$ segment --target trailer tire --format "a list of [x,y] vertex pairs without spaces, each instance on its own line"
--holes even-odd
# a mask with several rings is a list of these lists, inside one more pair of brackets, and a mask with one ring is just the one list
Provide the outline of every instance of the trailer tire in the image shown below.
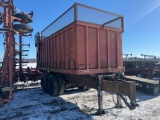
[[58,90],[58,94],[61,95],[64,93],[65,89],[65,82],[63,76],[60,74],[56,74],[56,75],[58,82],[59,87]]
[[25,24],[14,24],[13,27],[17,32],[22,33],[29,33],[33,32],[33,28],[32,27]]
[[48,76],[49,75],[44,74],[43,76],[42,74],[41,81],[41,85],[43,92],[47,93],[48,91],[47,83],[49,82],[47,82]]
[[29,23],[33,21],[32,17],[28,14],[24,13],[17,13],[13,16],[15,17],[23,20],[27,23]]
[[55,75],[50,75],[49,78],[49,85],[48,83],[49,87],[48,85],[49,90],[48,94],[49,92],[49,95],[54,96],[58,95],[58,90],[59,84],[58,86],[58,81]]

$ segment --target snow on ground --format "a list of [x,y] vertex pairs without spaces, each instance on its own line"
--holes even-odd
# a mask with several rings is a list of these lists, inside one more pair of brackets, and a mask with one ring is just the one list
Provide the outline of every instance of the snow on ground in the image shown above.
[[[109,93],[103,92],[103,106],[105,110],[105,114],[100,116],[95,114],[96,113],[98,108],[97,95],[97,91],[94,89],[90,89],[89,91],[81,92],[76,89],[68,90],[66,90],[64,95],[53,97],[52,97],[47,94],[43,93],[40,87],[32,89],[25,89],[17,91],[14,94],[14,100],[11,101],[7,104],[0,107],[0,120],[34,120],[115,120],[113,119],[120,120],[148,120],[146,119],[155,120],[160,120],[160,94],[157,96],[153,96],[142,94],[144,93],[137,92],[137,101],[140,106],[134,110],[130,111],[128,108],[124,108],[120,109],[114,108],[114,103],[112,97],[112,96],[114,96]],[[7,105],[7,109],[6,111],[6,107]]]

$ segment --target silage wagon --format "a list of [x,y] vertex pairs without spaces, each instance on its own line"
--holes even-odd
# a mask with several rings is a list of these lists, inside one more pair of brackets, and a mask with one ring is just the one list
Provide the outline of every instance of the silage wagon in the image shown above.
[[[53,96],[63,94],[65,89],[71,87],[77,87],[82,90],[86,90],[89,88],[93,88],[97,89],[98,93],[98,103],[99,107],[98,112],[101,113],[103,112],[102,99],[102,91],[116,92],[117,96],[117,107],[122,107],[121,98],[127,105],[130,109],[134,109],[136,105],[136,86],[135,82],[127,81],[123,80],[118,73],[120,73],[123,71],[122,48],[122,34],[124,30],[123,20],[123,16],[102,10],[84,5],[76,3],[54,21],[41,32],[38,32],[35,36],[35,45],[37,49],[37,69],[44,73],[41,78],[41,86],[43,91]],[[130,100],[129,103],[124,97],[124,95],[128,96]]]

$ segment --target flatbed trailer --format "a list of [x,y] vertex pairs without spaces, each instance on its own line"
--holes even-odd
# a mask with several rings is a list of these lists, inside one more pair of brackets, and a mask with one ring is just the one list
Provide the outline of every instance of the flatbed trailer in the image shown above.
[[125,75],[132,76],[136,76],[144,78],[152,79],[154,77],[153,70],[155,69],[157,61],[154,59],[147,59],[135,57],[131,57],[129,58],[125,58],[124,57],[123,62],[125,69]]
[[126,80],[133,81],[135,81],[137,85],[137,89],[142,91],[147,94],[154,95],[158,95],[158,94],[160,90],[160,81],[151,80],[151,79],[142,78],[134,76],[125,76]]
[[[84,5],[76,3],[72,6],[65,12],[48,26],[40,33],[38,32],[35,36],[35,45],[37,49],[37,69],[43,73],[41,80],[41,84],[42,90],[52,96],[59,95],[63,94],[65,89],[72,87],[77,87],[81,90],[86,90],[89,88],[93,88],[97,89],[98,95],[98,102],[99,108],[97,112],[101,114],[104,112],[102,104],[102,91],[113,92],[117,94],[117,100],[116,107],[122,107],[121,98],[131,110],[137,106],[136,101],[136,86],[135,82],[131,81],[119,80],[115,74],[123,71],[122,52],[122,33],[124,29],[123,22],[123,16],[119,15],[95,8]],[[127,102],[124,95],[128,96],[131,102]]]

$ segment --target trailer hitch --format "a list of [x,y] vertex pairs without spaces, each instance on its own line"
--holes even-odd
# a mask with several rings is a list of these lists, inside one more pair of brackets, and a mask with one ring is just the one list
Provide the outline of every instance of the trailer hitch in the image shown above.
[[[112,92],[117,94],[117,100],[116,107],[119,108],[123,108],[121,101],[121,99],[123,100],[127,107],[131,110],[132,110],[139,106],[136,102],[136,83],[132,81],[117,80],[113,81],[103,80],[105,79],[101,78],[102,79],[101,84],[102,87],[101,88],[102,91]],[[127,96],[128,96],[128,97],[130,101],[129,103],[126,98],[125,99],[124,95]]]
[[[117,101],[117,105],[118,107],[122,107],[121,99],[122,99],[129,109],[132,110],[139,106],[136,103],[136,82],[132,81],[121,80],[115,79],[114,81],[114,78],[107,79],[107,76],[105,79],[105,75],[97,75],[97,77],[96,77],[85,75],[84,76],[66,75],[66,79],[72,82],[76,82],[76,83],[96,89],[98,94],[98,107],[97,114],[104,114],[105,112],[105,110],[103,108],[103,98],[102,91],[110,92],[115,93],[116,93],[118,98]],[[129,104],[128,102],[124,97],[124,95],[129,97],[127,98],[131,99],[130,100]]]

